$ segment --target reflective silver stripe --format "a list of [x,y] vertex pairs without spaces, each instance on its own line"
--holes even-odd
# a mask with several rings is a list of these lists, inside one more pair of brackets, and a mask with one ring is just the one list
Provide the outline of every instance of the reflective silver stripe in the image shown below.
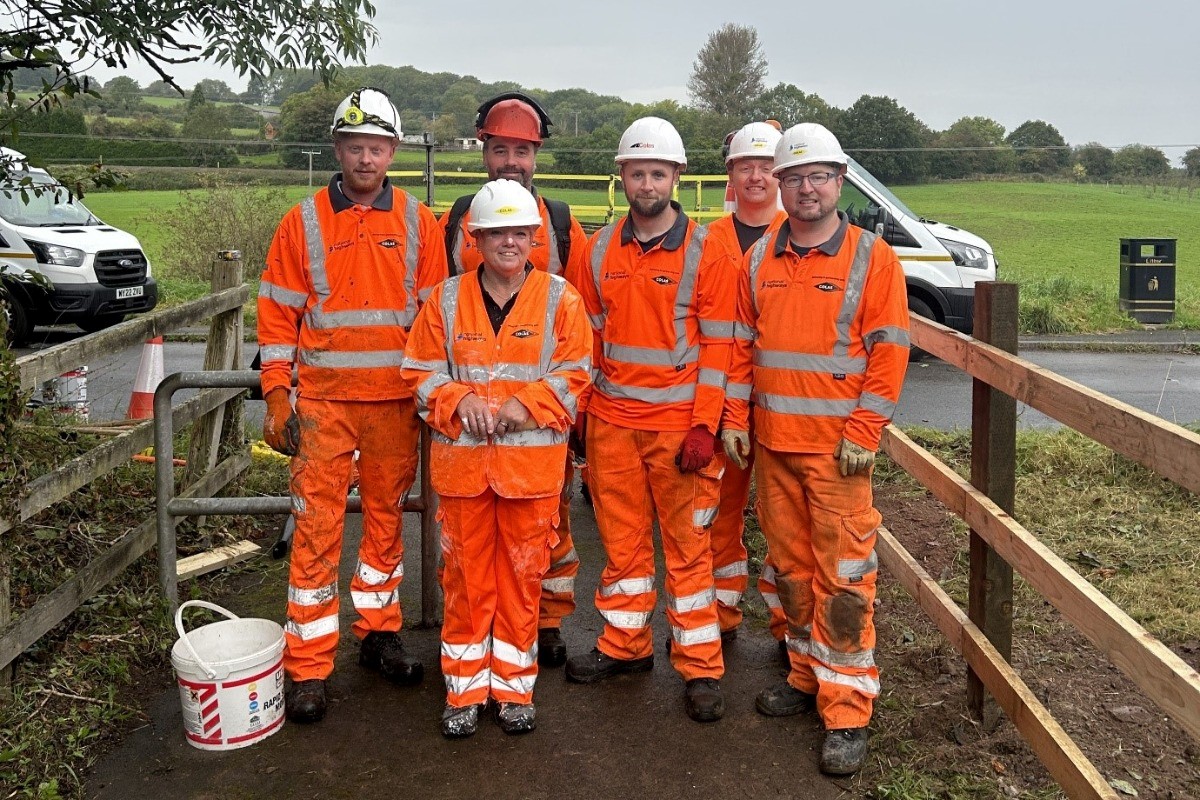
[[325,268],[325,247],[324,238],[320,227],[314,195],[303,199],[300,204],[301,215],[309,260],[309,271],[318,305],[330,297],[330,289]]
[[[392,577],[389,574],[378,570],[360,561],[357,566],[356,572],[359,579],[364,585],[371,586],[379,586],[384,584]],[[401,575],[403,574],[401,565]]]
[[810,416],[848,417],[858,405],[860,401],[804,398],[762,393],[755,391],[752,397],[761,408],[777,413]]
[[450,265],[452,274],[456,269],[461,275],[464,271],[462,261],[463,238],[470,235],[466,228],[467,223],[466,214],[464,214],[453,236],[453,247],[450,256]]
[[[703,243],[707,235],[707,229],[698,225],[694,230],[685,252],[683,270],[677,288],[675,302],[675,330],[676,340],[675,349],[676,363],[684,363],[683,358],[688,349],[686,320],[692,314],[698,271],[703,253]],[[724,336],[729,336],[728,331]]]
[[541,369],[538,377],[552,370],[553,357],[557,341],[554,334],[556,316],[567,284],[564,278],[552,275],[549,286],[546,311],[544,320],[542,346],[539,363]]
[[511,680],[500,677],[493,671],[490,678],[490,686],[492,691],[507,691],[520,694],[529,694],[533,692],[536,681],[536,675],[522,676],[513,678]]
[[594,315],[589,313],[588,315],[592,328],[597,331],[602,330],[604,326],[606,317],[602,314]]
[[654,580],[653,576],[638,578],[627,578],[608,585],[601,584],[598,589],[599,595],[604,598],[616,595],[634,596],[654,591]]
[[471,661],[485,658],[491,651],[491,637],[482,642],[466,644],[451,644],[442,640],[441,647],[441,655],[447,658],[458,661]]
[[813,664],[813,672],[819,682],[834,683],[852,688],[868,696],[874,697],[878,695],[881,689],[879,680],[866,675],[856,676],[841,674],[819,664]]
[[[601,279],[604,260],[614,232],[618,223],[610,223],[602,228],[595,237],[592,251],[591,262],[592,276],[598,298],[602,309],[600,314],[593,316],[593,327],[597,330],[603,330],[606,323],[606,318],[608,309],[603,296]],[[599,324],[596,323],[596,316],[599,316]]]
[[441,298],[441,309],[445,334],[445,345],[449,370],[453,374],[455,370],[456,363],[453,351],[453,346],[455,335],[455,324],[461,286],[462,276],[455,276],[443,282],[443,290]]
[[831,354],[835,356],[847,356],[851,342],[850,330],[859,307],[864,289],[870,261],[870,253],[877,236],[870,231],[861,231],[843,294],[843,301],[836,321],[837,341]]
[[431,295],[435,287],[426,287],[418,290],[417,294],[419,302],[422,303],[426,302]]
[[698,379],[699,384],[718,387],[723,389],[726,385],[727,375],[724,371],[707,368],[701,368]]
[[755,314],[759,312],[757,276],[768,249],[776,236],[764,236],[752,247],[749,263],[749,284],[752,303]]
[[701,335],[712,338],[717,338],[726,339],[731,338],[734,324],[733,321],[700,319],[699,326]]
[[853,375],[864,374],[866,367],[866,359],[846,356],[824,356],[812,354],[784,351],[754,349],[753,362],[756,366],[797,371]]
[[870,555],[866,560],[838,560],[838,577],[842,579],[856,579],[877,572],[878,568],[878,557],[873,549]]
[[499,362],[492,365],[469,364],[455,367],[454,376],[457,380],[464,382],[486,384],[493,380],[503,380],[527,383],[539,380],[545,373],[536,365]]
[[401,327],[410,328],[416,319],[416,310],[379,309],[327,311],[318,306],[314,306],[306,312],[305,317],[308,327],[314,330],[347,327]]
[[307,305],[308,293],[285,288],[261,279],[258,295],[262,297],[272,300],[282,305],[302,309]]
[[864,409],[878,414],[890,420],[893,416],[896,410],[896,403],[873,393],[865,392],[860,395],[858,402],[858,406]]
[[[548,428],[541,428],[505,434],[496,441],[504,446],[521,447],[544,447],[565,444],[569,436],[569,431],[558,431]],[[452,440],[436,430],[431,432],[432,440],[443,445],[466,447],[476,447],[488,444],[488,439],[474,436],[464,429],[458,439]]]
[[714,569],[713,574],[714,578],[719,579],[731,578],[748,575],[748,564],[746,560],[740,560]]
[[770,564],[765,564],[762,572],[760,576],[761,581],[775,587],[776,569]]
[[600,609],[600,613],[607,623],[617,628],[637,630],[646,627],[649,623],[652,612],[631,612]]
[[847,653],[834,650],[824,644],[814,641],[810,641],[809,648],[809,654],[822,663],[832,668],[840,667],[868,669],[875,666],[873,655],[873,650],[868,649],[857,653]]
[[771,609],[781,609],[781,602],[776,591],[763,591],[760,592],[765,604]]
[[549,369],[554,372],[562,372],[581,371],[590,374],[592,369],[591,356],[586,356],[581,359],[572,361],[562,362],[552,362]]
[[602,374],[596,384],[596,388],[612,397],[638,400],[653,404],[663,404],[695,400],[695,383],[690,383],[664,389],[654,389],[642,387],[633,387],[613,382]]
[[896,326],[884,326],[867,333],[862,340],[867,351],[871,352],[876,343],[893,343],[908,348],[911,344],[909,333],[906,329]]
[[641,365],[673,367],[697,361],[699,357],[699,346],[687,348],[684,352],[682,361],[676,361],[675,352],[669,350],[616,344],[605,340],[603,350],[606,359]]
[[580,560],[574,547],[559,560],[552,563],[549,569],[554,569],[566,565],[566,564],[578,562]]
[[715,601],[715,590],[711,587],[688,596],[676,597],[668,595],[668,605],[677,613],[684,613],[710,607]]
[[448,694],[463,695],[474,690],[487,688],[491,681],[491,668],[483,668],[473,675],[464,677],[449,675],[444,676]]
[[543,223],[548,234],[549,259],[547,272],[553,275],[559,275],[564,271],[559,252],[557,232],[552,222],[548,205],[543,205],[545,212],[543,219]]
[[725,388],[726,396],[731,399],[738,400],[749,401],[752,393],[752,384],[748,383],[727,383]]
[[536,662],[537,654],[537,646],[536,639],[530,651],[522,651],[513,645],[495,637],[493,643],[494,658],[516,666],[522,669],[528,669]]
[[754,341],[757,337],[756,329],[739,321],[735,321],[733,331],[734,338],[749,341]]
[[559,400],[567,414],[572,420],[576,417],[578,400],[570,391],[569,386],[565,378],[558,375],[550,375],[544,379],[547,385],[551,388],[555,395]]
[[716,599],[722,605],[728,607],[733,607],[738,605],[742,598],[743,594],[741,591],[717,589],[716,592]]
[[436,373],[431,375],[418,385],[416,393],[418,403],[423,413],[422,418],[427,420],[432,395],[436,389],[453,381],[451,377],[444,373]]
[[543,591],[555,594],[564,594],[573,593],[574,589],[575,579],[572,575],[567,577],[549,578],[542,578],[541,585]]
[[410,356],[406,356],[402,364],[403,369],[417,370],[427,372],[436,372],[445,368],[446,364],[444,361],[424,361],[415,359]]
[[332,583],[313,589],[303,589],[288,585],[288,603],[303,606],[318,606],[329,602],[338,596],[338,584],[336,580]]
[[399,367],[403,364],[404,350],[386,351],[328,351],[301,349],[299,353],[299,362],[304,365],[325,368],[368,368]]
[[294,513],[302,515],[306,512],[306,504],[304,498],[296,495],[292,495],[291,498],[292,509]]
[[685,629],[672,626],[672,636],[675,642],[681,646],[688,646],[716,641],[720,640],[720,627],[717,622],[694,629]]
[[291,345],[266,345],[259,348],[261,362],[276,360],[295,361],[296,347]]
[[719,511],[719,506],[707,508],[693,509],[693,526],[698,527],[707,527],[713,524]]
[[405,211],[406,241],[404,287],[407,300],[405,311],[411,320],[415,320],[418,309],[416,290],[415,288],[420,244],[418,236],[419,228],[419,202],[411,193],[403,192],[406,199]]
[[337,614],[333,614],[308,623],[299,624],[289,619],[286,624],[285,629],[287,633],[304,641],[308,641],[328,635],[336,635],[339,631],[339,623]]
[[398,588],[389,592],[383,591],[351,591],[351,598],[356,609],[381,609],[399,603]]
[[795,637],[785,632],[785,642],[788,649],[798,654],[806,656],[810,654],[810,648],[811,638],[807,636],[803,637]]

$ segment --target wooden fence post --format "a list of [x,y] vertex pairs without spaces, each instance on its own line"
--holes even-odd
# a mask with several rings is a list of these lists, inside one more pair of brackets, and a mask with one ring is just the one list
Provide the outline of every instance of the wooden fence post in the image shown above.
[[[1016,458],[1016,399],[974,378],[972,400],[972,450],[971,483],[1011,516],[1014,510]],[[975,530],[970,531],[970,560],[968,598],[968,615],[1007,662],[1011,660],[1012,624],[1013,570],[985,541]],[[1017,354],[1018,308],[1018,287],[1016,283],[982,282],[975,285],[974,337],[1012,354]],[[967,698],[970,711],[989,731],[998,723],[1000,711],[993,701],[989,702],[981,678],[972,670],[968,670]]]

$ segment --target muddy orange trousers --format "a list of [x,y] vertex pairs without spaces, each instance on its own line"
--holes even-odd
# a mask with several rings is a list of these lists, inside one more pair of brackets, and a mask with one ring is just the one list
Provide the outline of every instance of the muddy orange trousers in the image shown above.
[[714,579],[720,627],[723,632],[737,629],[744,617],[739,604],[748,586],[748,555],[744,540],[744,514],[750,491],[752,464],[743,469],[727,460],[725,472],[721,480],[719,508],[717,518],[710,531]]
[[481,703],[491,698],[499,702],[531,703],[537,674],[537,629],[541,580],[548,567],[560,500],[559,496],[516,500],[499,496],[489,489],[477,497],[465,498],[441,496],[438,517],[441,523],[443,564],[440,572],[444,597],[441,662],[449,705],[459,707]]
[[758,515],[776,571],[775,578],[779,601],[787,621],[786,637],[791,664],[788,682],[797,689],[817,695],[817,707],[827,730],[866,727],[871,717],[874,698],[880,693],[879,675],[873,656],[875,633],[872,616],[878,566],[874,546],[881,515],[873,508],[870,473],[841,477],[837,461],[829,454],[782,453],[758,446],[755,469]]
[[597,644],[599,651],[618,659],[635,659],[653,655],[650,619],[656,603],[653,526],[657,517],[666,568],[667,615],[673,637],[671,664],[684,679],[721,677],[724,671],[714,585],[709,529],[717,516],[723,453],[700,472],[682,473],[674,462],[687,432],[633,430],[591,418],[587,429],[588,476],[600,538],[608,555],[594,601],[606,623]]
[[397,631],[403,626],[397,588],[403,576],[402,499],[415,479],[419,425],[412,399],[370,402],[313,400],[300,397],[296,407],[301,429],[299,450],[291,463],[291,490],[295,525],[290,565],[284,660],[285,670],[293,680],[324,679],[332,673],[339,632],[338,569],[342,547],[344,514],[354,452],[358,450],[359,487],[363,508],[362,535],[356,568],[349,588],[358,617],[351,629],[360,639],[371,631]]
[[573,463],[569,455],[565,467],[564,484],[561,496],[556,531],[558,541],[550,552],[550,566],[542,580],[538,628],[559,628],[563,618],[574,612],[576,606],[574,587],[579,568],[579,561],[572,538],[569,514],[571,498],[571,489],[575,475]]

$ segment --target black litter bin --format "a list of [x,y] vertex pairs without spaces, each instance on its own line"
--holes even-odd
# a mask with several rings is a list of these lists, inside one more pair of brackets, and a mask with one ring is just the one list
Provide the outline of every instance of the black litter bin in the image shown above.
[[1152,324],[1168,323],[1174,320],[1176,303],[1176,239],[1156,238],[1121,238],[1120,243],[1120,273],[1119,308],[1141,323]]

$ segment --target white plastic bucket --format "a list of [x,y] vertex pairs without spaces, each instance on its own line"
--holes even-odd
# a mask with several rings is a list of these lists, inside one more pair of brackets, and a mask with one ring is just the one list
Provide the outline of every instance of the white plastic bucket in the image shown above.
[[[231,750],[247,746],[263,739],[280,729],[284,721],[283,673],[282,660],[284,641],[282,626],[270,620],[238,617],[220,606],[202,601],[186,601],[176,611],[175,624],[180,637],[172,647],[171,660],[178,679],[186,739],[192,745],[203,750]],[[189,607],[203,607],[229,618],[185,632],[182,613]]]

